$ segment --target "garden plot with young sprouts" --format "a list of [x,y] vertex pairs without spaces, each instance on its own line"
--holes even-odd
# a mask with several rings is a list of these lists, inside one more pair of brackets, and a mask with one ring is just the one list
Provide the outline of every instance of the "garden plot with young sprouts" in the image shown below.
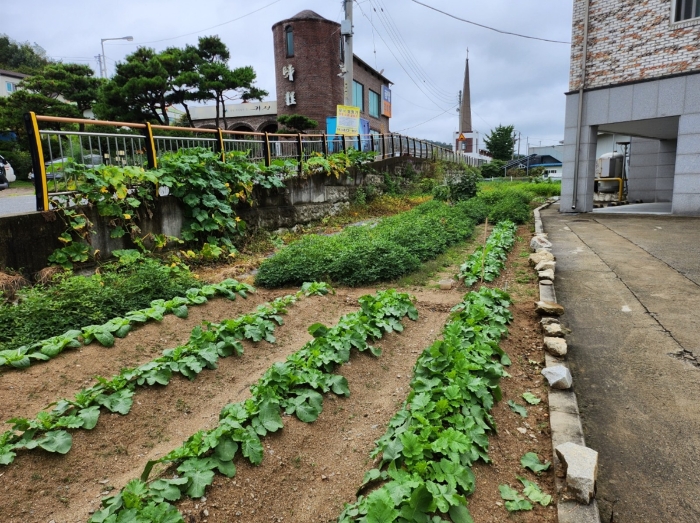
[[[532,302],[535,300],[535,280],[523,255],[528,243],[521,238],[507,256],[488,244],[472,263],[484,263],[482,274],[493,274],[490,263],[501,264],[487,287],[507,290],[510,300],[501,293],[481,295],[496,297],[500,308],[494,314],[509,333],[503,338],[497,328],[483,342],[480,358],[489,361],[489,382],[444,391],[421,369],[435,365],[424,350],[445,337],[465,348],[471,338],[455,342],[454,324],[463,331],[475,328],[471,314],[449,312],[464,300],[468,289],[460,285],[440,292],[435,285],[338,288],[324,295],[322,289],[259,290],[232,301],[215,297],[191,310],[186,320],[169,314],[116,340],[113,348],[93,344],[60,353],[27,369],[3,369],[0,376],[3,419],[26,418],[15,422],[13,463],[0,466],[0,487],[5,490],[0,519],[7,522],[164,521],[469,521],[461,508],[465,500],[475,521],[556,521],[556,511],[546,504],[546,494],[555,494],[551,471],[536,473],[520,463],[527,454],[531,469],[551,458],[545,386],[539,373],[544,357]],[[402,423],[420,407],[433,430],[411,429],[418,440],[410,442]],[[475,244],[456,243],[462,262],[444,269],[450,276],[460,272],[460,265],[466,265],[484,233],[477,229]],[[284,299],[284,305],[247,329],[238,320]],[[470,399],[480,408],[476,429],[463,418],[468,414],[455,402]],[[45,417],[36,414],[53,401],[54,422],[64,426],[44,427]],[[474,447],[456,433],[468,426]],[[86,408],[80,389],[91,390],[94,396]],[[461,266],[462,273],[479,274],[473,266]],[[70,444],[50,432],[70,434]],[[473,361],[463,369],[478,373]],[[184,359],[198,353],[199,363]],[[516,233],[527,240],[526,227]],[[103,397],[126,391],[113,400]]]

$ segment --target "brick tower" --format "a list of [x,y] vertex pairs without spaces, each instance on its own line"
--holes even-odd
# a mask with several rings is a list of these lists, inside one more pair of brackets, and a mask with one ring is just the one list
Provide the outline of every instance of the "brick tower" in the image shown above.
[[318,129],[325,129],[326,117],[336,115],[336,105],[343,103],[343,80],[340,76],[341,48],[340,24],[326,19],[311,10],[304,10],[293,17],[274,24],[272,28],[275,59],[276,83],[278,106],[278,115],[300,114],[318,121]]

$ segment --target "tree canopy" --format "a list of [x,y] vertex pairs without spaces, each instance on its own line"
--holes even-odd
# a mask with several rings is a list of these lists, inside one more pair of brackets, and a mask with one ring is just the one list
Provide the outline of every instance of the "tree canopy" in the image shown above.
[[300,132],[310,129],[314,129],[318,127],[318,123],[317,121],[302,115],[295,114],[293,115],[280,115],[278,118],[278,122],[284,125],[285,128],[279,132],[289,132],[289,130]]
[[487,150],[494,160],[502,160],[507,161],[511,159],[514,151],[514,141],[513,136],[514,126],[512,125],[507,126],[499,125],[488,135],[483,139],[486,146]]
[[183,48],[169,48],[159,53],[149,48],[141,48],[126,57],[125,61],[117,64],[115,76],[101,88],[94,112],[101,118],[120,121],[150,121],[165,125],[171,124],[167,109],[173,104],[182,105],[189,125],[193,126],[189,108],[190,103],[214,100],[216,107],[216,126],[223,122],[223,128],[227,126],[225,107],[227,101],[239,99],[244,101],[261,99],[269,93],[254,86],[256,74],[252,67],[248,66],[231,69],[228,64],[231,57],[227,46],[216,36],[200,37],[197,46],[187,46]]
[[21,43],[17,42],[5,34],[0,34],[0,69],[5,69],[28,74],[32,74],[37,72],[50,63],[50,61],[46,56],[45,50],[36,44],[31,44],[27,42]]

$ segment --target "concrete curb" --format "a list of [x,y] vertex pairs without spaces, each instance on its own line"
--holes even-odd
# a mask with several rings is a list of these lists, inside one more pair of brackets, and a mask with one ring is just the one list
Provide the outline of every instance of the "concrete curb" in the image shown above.
[[[571,390],[557,390],[550,387],[548,394],[550,420],[553,449],[564,443],[571,442],[585,447],[585,443],[576,394]],[[600,517],[596,499],[587,505],[580,504],[575,501],[561,499],[564,488],[564,471],[556,452],[553,452],[552,462],[554,467],[556,488],[560,494],[557,506],[559,523],[600,523]],[[540,300],[557,303],[553,282],[545,283],[539,282]],[[535,226],[535,234],[545,234],[540,212],[550,206],[555,201],[551,200],[534,210]],[[557,358],[545,352],[546,367],[561,365],[568,368],[565,358]]]

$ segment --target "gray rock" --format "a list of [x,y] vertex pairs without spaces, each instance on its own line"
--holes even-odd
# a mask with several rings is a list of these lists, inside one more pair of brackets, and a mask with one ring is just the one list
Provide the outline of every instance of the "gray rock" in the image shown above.
[[548,381],[551,387],[555,389],[570,389],[573,383],[571,374],[568,368],[562,365],[555,365],[557,366],[547,367],[542,370],[541,373]]
[[538,274],[538,279],[541,280],[546,280],[553,281],[554,279],[554,271],[550,269],[546,269],[548,270],[539,271]]
[[539,271],[550,270],[554,271],[556,266],[556,262],[552,261],[542,261],[535,266],[535,270],[539,272]]
[[535,253],[547,253],[551,254],[551,249],[547,248],[540,248],[536,250]]
[[541,315],[550,315],[559,316],[563,315],[565,311],[563,306],[553,302],[545,301],[537,301],[536,304],[536,312]]
[[598,453],[590,448],[575,444],[576,443],[567,442],[556,447],[555,450],[565,470],[566,476],[566,494],[572,497],[578,502],[586,505],[590,503],[591,499],[595,497],[595,485],[597,477],[598,465]]
[[559,338],[564,338],[565,334],[560,324],[558,323],[552,323],[543,325],[543,329],[546,336],[550,337]]
[[560,324],[559,319],[551,317],[545,317],[540,320],[540,322],[543,326],[547,325],[556,324]]
[[529,262],[532,267],[536,266],[540,263],[544,261],[555,261],[554,257],[551,253],[547,251],[539,252],[529,255]]
[[[555,356],[563,356],[567,354],[567,344],[565,340],[559,337],[548,337],[550,336],[544,338],[545,350],[551,354]],[[554,326],[550,325],[549,328]]]
[[548,249],[552,248],[551,242],[549,242],[544,234],[538,234],[531,239],[530,245],[531,251],[535,252],[539,249]]

